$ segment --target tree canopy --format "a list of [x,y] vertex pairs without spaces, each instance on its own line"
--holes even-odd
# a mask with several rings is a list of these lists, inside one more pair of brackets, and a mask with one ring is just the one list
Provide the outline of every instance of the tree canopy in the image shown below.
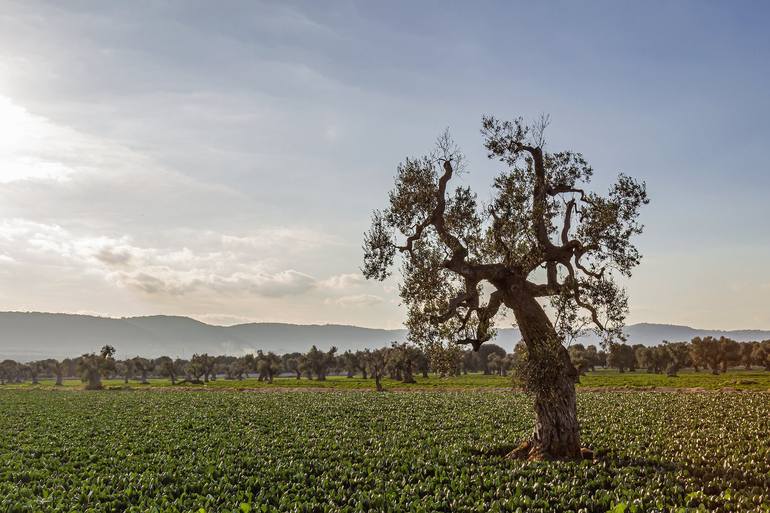
[[407,325],[413,340],[433,345],[440,340],[477,346],[493,338],[495,317],[510,303],[505,296],[521,291],[536,298],[549,298],[556,312],[555,325],[561,338],[590,326],[606,336],[620,336],[627,307],[627,297],[615,279],[617,275],[629,276],[641,257],[630,238],[643,230],[638,218],[640,206],[648,202],[645,184],[621,174],[605,195],[585,190],[594,172],[582,154],[570,151],[548,152],[543,149],[546,117],[529,126],[520,118],[507,122],[484,116],[481,130],[489,158],[501,162],[503,169],[492,181],[491,201],[483,204],[467,186],[449,187],[451,179],[466,168],[465,158],[445,132],[430,155],[407,159],[398,166],[394,189],[389,192],[389,207],[374,211],[371,228],[365,236],[363,273],[368,278],[383,280],[390,275],[397,254],[402,255],[400,294],[408,308]]

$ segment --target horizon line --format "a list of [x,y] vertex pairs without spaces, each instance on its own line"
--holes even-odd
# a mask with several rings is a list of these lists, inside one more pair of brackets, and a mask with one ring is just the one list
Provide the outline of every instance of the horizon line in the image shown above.
[[[162,313],[142,315],[120,316],[113,316],[105,314],[74,312],[61,312],[30,310],[2,310],[0,314],[39,314],[75,316],[114,320],[124,320],[157,317],[180,318],[192,320],[208,326],[225,328],[255,324],[271,324],[295,326],[308,326],[319,327],[330,326],[349,327],[372,330],[387,331],[395,331],[406,330],[406,327],[394,328],[388,328],[364,326],[352,324],[338,323],[300,323],[281,321],[249,321],[230,324],[217,324],[205,321],[190,315],[172,314],[166,314]],[[704,331],[727,332],[768,332],[770,329],[756,328],[739,328],[735,329],[694,327],[686,324],[677,324],[657,322],[640,321],[626,324],[625,327],[644,325],[675,327]],[[518,329],[515,325],[498,327],[498,329]]]

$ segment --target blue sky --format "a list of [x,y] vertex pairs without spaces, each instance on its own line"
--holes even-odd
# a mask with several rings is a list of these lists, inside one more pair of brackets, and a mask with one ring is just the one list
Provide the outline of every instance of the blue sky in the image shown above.
[[769,166],[764,158],[770,137],[770,39],[766,34],[770,8],[763,2],[600,2],[476,3],[420,2],[259,3],[165,2],[23,2],[4,2],[0,8],[0,309],[79,312],[109,315],[180,314],[220,323],[244,321],[333,322],[397,328],[403,316],[392,283],[364,283],[359,275],[361,237],[372,209],[383,205],[398,161],[429,150],[437,134],[448,126],[468,156],[470,173],[462,178],[484,196],[496,166],[485,159],[478,130],[481,114],[530,118],[550,113],[549,147],[582,151],[595,168],[595,187],[602,189],[621,171],[646,180],[653,201],[642,216],[647,229],[638,242],[646,258],[627,286],[631,295],[631,322],[672,322],[707,328],[770,328]]

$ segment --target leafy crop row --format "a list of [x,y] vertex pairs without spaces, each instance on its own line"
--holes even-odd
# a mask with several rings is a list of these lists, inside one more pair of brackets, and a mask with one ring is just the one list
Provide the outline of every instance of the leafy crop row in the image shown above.
[[531,428],[529,398],[521,394],[490,392],[376,394],[372,393],[257,393],[129,392],[70,393],[31,391],[0,391],[0,511],[170,512],[345,511],[698,511],[770,511],[770,397],[765,394],[697,394],[621,393],[580,394],[579,403],[585,443],[600,455],[596,463],[527,463],[503,458],[514,442],[527,436]]

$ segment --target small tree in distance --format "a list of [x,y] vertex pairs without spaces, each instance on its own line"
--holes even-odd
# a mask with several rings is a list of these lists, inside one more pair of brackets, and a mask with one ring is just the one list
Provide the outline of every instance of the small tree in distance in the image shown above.
[[304,367],[307,373],[312,377],[314,375],[318,381],[325,381],[329,369],[333,367],[335,363],[337,348],[332,346],[329,351],[326,352],[319,350],[314,344],[309,351],[304,356]]
[[114,358],[115,350],[111,345],[104,345],[99,354],[92,353],[83,355],[79,358],[78,367],[82,381],[86,383],[86,390],[98,390],[102,388],[101,378],[115,370],[115,362]]
[[176,385],[176,379],[181,370],[180,365],[169,356],[161,356],[155,360],[154,368],[158,371],[160,375],[167,377],[170,379],[172,385]]
[[[495,336],[494,323],[506,307],[513,313],[526,345],[525,388],[533,393],[537,420],[532,438],[509,456],[536,459],[573,459],[582,456],[576,408],[575,383],[578,375],[562,342],[589,324],[607,340],[621,336],[627,305],[626,295],[613,279],[614,274],[628,276],[641,258],[630,239],[643,230],[637,219],[640,207],[648,202],[644,184],[622,175],[605,196],[584,189],[594,172],[580,153],[565,151],[552,153],[545,150],[546,117],[531,127],[518,118],[508,123],[484,116],[481,128],[489,158],[500,162],[505,169],[494,179],[491,201],[482,207],[469,187],[448,187],[455,174],[464,170],[464,158],[446,133],[440,137],[435,152],[421,158],[408,158],[398,167],[395,185],[389,195],[389,207],[373,213],[371,229],[365,234],[363,272],[366,278],[383,280],[389,276],[397,253],[403,257],[400,295],[407,308],[407,325],[410,339],[433,353],[464,343],[476,350]],[[546,313],[540,301],[549,300],[556,311],[554,323]]]
[[759,365],[765,368],[766,371],[770,371],[770,340],[764,340],[754,346],[752,353],[752,357],[755,364]]
[[625,344],[614,343],[610,345],[607,361],[607,366],[617,368],[622,373],[628,370],[633,370],[636,365],[636,356],[632,347]]
[[47,368],[54,374],[56,380],[55,382],[55,386],[63,386],[63,379],[65,371],[65,364],[55,359],[50,359],[46,361]]
[[722,361],[719,341],[710,336],[704,337],[694,337],[691,342],[691,356],[695,365],[711,369],[712,374],[719,375],[720,365]]
[[375,387],[378,392],[383,392],[384,388],[381,383],[381,381],[388,363],[388,353],[389,349],[385,348],[370,351],[367,350],[366,360],[370,376],[375,380]]

